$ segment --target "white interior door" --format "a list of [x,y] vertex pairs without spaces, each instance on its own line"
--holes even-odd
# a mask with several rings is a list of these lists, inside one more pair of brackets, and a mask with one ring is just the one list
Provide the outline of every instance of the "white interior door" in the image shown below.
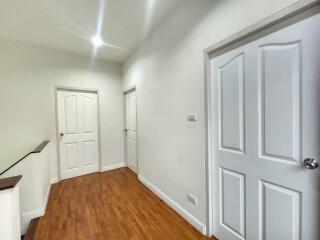
[[57,92],[58,100],[58,122],[59,128],[60,164],[61,178],[63,179],[70,178],[95,172],[99,171],[98,129],[97,110],[97,94],[95,93],[70,91],[61,91],[63,90]]
[[137,159],[137,120],[136,122],[137,118],[136,110],[137,112],[136,101],[136,91],[134,90],[129,92],[125,94],[126,108],[126,155],[128,166],[131,170],[137,173],[138,164]]
[[213,148],[212,154],[214,161],[213,178],[213,210],[213,233],[219,240],[236,240],[240,239],[257,240],[319,240],[320,211],[319,186],[319,169],[307,169],[303,161],[308,158],[320,159],[320,46],[320,14],[314,16],[294,24],[234,50],[211,59]]

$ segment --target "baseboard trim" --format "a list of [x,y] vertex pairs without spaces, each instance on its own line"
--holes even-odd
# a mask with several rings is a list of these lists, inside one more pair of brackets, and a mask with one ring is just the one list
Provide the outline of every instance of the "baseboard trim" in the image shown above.
[[47,191],[46,196],[44,200],[43,205],[41,208],[35,209],[34,210],[22,213],[21,222],[21,235],[23,235],[25,234],[32,219],[38,218],[44,216],[45,214],[48,201],[50,194],[51,188],[51,184],[49,184]]
[[54,184],[59,182],[59,179],[57,178],[52,178],[50,182],[52,183],[50,184]]
[[103,166],[100,171],[100,172],[104,172],[113,170],[124,167],[126,166],[125,162],[121,162],[123,163],[112,164],[114,165]]
[[46,210],[48,201],[49,199],[50,194],[51,190],[51,182],[48,187],[48,188],[45,199],[42,209],[42,216],[45,215]]
[[27,231],[29,224],[33,218],[34,219],[40,217],[44,215],[43,213],[43,209],[41,208],[22,213],[21,222],[21,235],[24,235]]
[[138,177],[139,181],[140,181],[149,189],[161,199],[174,210],[187,221],[195,228],[204,235],[206,235],[206,228],[205,224],[204,224],[196,218],[190,213],[182,207],[167,195],[149,181],[140,175]]

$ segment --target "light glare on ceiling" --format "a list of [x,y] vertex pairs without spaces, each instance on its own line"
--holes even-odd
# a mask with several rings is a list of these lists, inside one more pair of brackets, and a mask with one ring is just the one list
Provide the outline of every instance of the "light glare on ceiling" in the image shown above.
[[104,43],[100,36],[96,36],[98,35],[94,36],[91,38],[91,40],[92,44],[96,47],[100,47]]

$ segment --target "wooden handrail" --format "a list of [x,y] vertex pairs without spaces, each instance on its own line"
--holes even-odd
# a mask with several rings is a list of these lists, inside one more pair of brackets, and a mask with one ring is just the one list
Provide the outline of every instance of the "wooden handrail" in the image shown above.
[[19,182],[22,177],[21,175],[17,176],[7,178],[1,179],[0,180],[0,191],[8,189],[14,188],[18,182]]
[[33,150],[20,159],[9,167],[2,172],[0,174],[1,175],[8,171],[10,169],[14,166],[20,162],[24,159],[31,154],[35,153],[39,153],[46,147],[49,142],[50,141],[43,141],[42,143]]

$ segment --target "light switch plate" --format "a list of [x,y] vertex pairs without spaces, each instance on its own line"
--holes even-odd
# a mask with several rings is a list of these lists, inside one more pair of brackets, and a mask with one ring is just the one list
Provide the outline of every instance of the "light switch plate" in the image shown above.
[[189,193],[187,196],[188,201],[192,203],[193,205],[197,205],[197,198],[191,194]]

